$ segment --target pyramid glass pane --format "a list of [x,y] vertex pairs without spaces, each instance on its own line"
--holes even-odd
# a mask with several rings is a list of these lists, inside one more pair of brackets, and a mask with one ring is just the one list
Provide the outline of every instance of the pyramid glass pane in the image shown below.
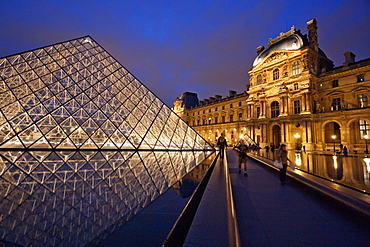
[[0,59],[0,240],[27,246],[82,246],[116,222],[128,220],[169,188],[211,154],[215,151],[211,146],[96,42],[90,36],[76,39],[18,54]]

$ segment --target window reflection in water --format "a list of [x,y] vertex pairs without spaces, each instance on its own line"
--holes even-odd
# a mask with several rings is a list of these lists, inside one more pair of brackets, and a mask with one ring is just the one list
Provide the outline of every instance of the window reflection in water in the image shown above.
[[[295,162],[297,168],[314,174],[346,185],[362,191],[370,192],[370,183],[368,166],[365,161],[367,159],[362,156],[350,156],[326,154],[288,150],[288,157]],[[277,152],[267,152],[263,148],[255,154],[274,160]],[[368,161],[370,164],[370,157]]]

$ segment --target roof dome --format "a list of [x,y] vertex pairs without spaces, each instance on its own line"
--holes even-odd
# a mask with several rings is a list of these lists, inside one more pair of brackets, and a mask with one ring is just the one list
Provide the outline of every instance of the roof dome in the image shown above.
[[297,34],[294,34],[277,42],[271,45],[257,56],[253,63],[253,67],[257,65],[265,58],[270,54],[275,51],[284,50],[297,50],[304,46],[304,43],[301,37]]

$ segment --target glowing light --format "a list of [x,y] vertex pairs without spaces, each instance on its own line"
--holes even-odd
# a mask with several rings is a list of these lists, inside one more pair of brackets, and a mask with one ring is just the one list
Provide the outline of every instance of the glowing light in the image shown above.
[[337,169],[338,168],[337,157],[336,155],[333,155],[334,168]]
[[239,136],[241,140],[242,138],[243,140],[244,135],[242,134]]
[[301,153],[295,153],[295,163],[297,166],[301,166],[302,162],[301,155]]
[[365,156],[364,159],[363,159],[367,167],[367,172],[370,173],[370,158],[367,156]]
[[334,141],[335,140],[337,136],[336,135],[332,135],[331,137]]
[[301,137],[299,133],[296,133],[294,136],[294,138],[299,139]]

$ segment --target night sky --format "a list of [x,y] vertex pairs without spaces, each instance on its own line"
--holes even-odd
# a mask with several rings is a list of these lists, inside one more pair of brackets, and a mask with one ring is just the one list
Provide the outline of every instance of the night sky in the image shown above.
[[344,61],[343,52],[352,51],[356,56],[356,61],[370,58],[370,0],[329,0],[293,1],[283,0],[265,1],[261,0],[237,1],[202,1],[182,0],[163,1],[159,0],[143,1],[104,1],[82,0],[59,1],[49,0],[38,1],[0,0],[0,58],[5,56],[80,37],[86,35],[90,35],[144,84],[170,107],[177,96],[186,91],[198,93],[199,99],[207,98],[216,94],[227,96],[229,90],[235,90],[239,93],[245,91],[249,78],[248,73],[256,56],[256,48],[260,45],[267,47],[268,39],[277,37],[280,32],[287,32],[293,24],[307,34],[306,22],[314,18],[318,21],[319,46],[333,62],[337,66],[341,66]]

